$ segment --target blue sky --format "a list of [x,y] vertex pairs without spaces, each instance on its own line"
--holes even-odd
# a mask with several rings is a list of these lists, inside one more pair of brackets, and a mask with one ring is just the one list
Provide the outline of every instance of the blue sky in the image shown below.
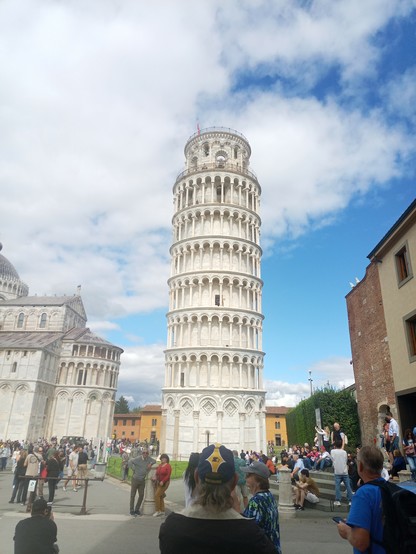
[[183,146],[198,124],[202,127],[229,126],[247,136],[252,148],[251,166],[262,185],[263,306],[265,315],[263,341],[268,404],[292,406],[309,393],[309,370],[315,386],[344,386],[353,382],[345,298],[353,281],[364,276],[368,254],[415,197],[416,9],[413,0],[315,1],[216,0],[143,2],[82,1],[6,0],[0,4],[0,127],[0,241],[5,245],[2,252],[15,266],[33,294],[73,294],[80,283],[91,329],[124,348],[118,391],[131,399],[131,405],[159,402],[163,376],[172,210],[172,185],[184,166]]

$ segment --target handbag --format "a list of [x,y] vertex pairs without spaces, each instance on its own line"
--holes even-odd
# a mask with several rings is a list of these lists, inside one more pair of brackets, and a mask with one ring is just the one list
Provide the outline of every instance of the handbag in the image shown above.
[[44,466],[41,470],[40,474],[40,478],[42,479],[46,479],[48,475],[48,471],[46,466]]

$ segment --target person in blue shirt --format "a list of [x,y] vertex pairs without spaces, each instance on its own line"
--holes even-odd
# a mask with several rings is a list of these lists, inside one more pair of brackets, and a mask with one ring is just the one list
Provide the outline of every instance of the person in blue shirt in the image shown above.
[[354,554],[360,554],[370,549],[372,554],[386,554],[385,550],[380,544],[383,538],[382,505],[381,490],[379,487],[370,485],[366,486],[366,483],[377,480],[382,481],[381,474],[384,461],[383,455],[379,449],[373,446],[364,446],[359,452],[357,458],[358,472],[364,484],[358,489],[353,498],[351,508],[347,520],[338,524],[338,532],[342,538],[348,540],[353,547]]

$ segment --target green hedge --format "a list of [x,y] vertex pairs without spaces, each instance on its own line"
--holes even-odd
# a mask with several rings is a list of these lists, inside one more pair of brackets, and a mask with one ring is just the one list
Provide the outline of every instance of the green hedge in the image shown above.
[[322,427],[328,425],[331,429],[334,422],[339,422],[348,439],[348,450],[354,450],[357,444],[361,443],[361,438],[357,407],[357,404],[351,391],[346,390],[338,391],[330,387],[327,387],[321,390],[317,390],[310,398],[302,401],[286,415],[288,439],[289,445],[298,444],[302,445],[306,442],[312,446],[315,433],[315,409],[320,407],[321,413]]

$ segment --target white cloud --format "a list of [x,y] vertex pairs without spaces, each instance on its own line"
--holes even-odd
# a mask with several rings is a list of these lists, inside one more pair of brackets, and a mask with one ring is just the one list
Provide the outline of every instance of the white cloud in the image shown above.
[[283,406],[292,407],[298,404],[302,400],[310,396],[309,370],[311,374],[313,390],[321,389],[328,385],[338,389],[342,389],[349,386],[354,383],[354,378],[352,366],[349,359],[340,357],[331,357],[331,358],[320,360],[311,365],[305,372],[305,378],[304,382],[298,383],[291,383],[279,380],[265,380],[266,396],[266,404],[270,406]]
[[121,360],[121,367],[119,376],[117,397],[122,395],[131,397],[130,408],[140,405],[161,403],[161,391],[164,381],[164,375],[165,365],[163,351],[166,345],[154,344],[154,345],[126,347]]
[[[172,207],[171,189],[176,176],[183,168],[183,148],[199,114],[201,126],[230,124],[247,135],[253,148],[253,166],[263,187],[263,244],[271,248],[277,236],[304,233],[312,223],[328,221],[356,195],[383,184],[404,171],[403,161],[415,145],[410,130],[390,124],[383,112],[350,111],[334,97],[321,102],[307,95],[309,86],[333,64],[339,64],[344,75],[359,75],[364,69],[372,72],[383,50],[374,44],[374,34],[393,18],[407,15],[411,1],[374,0],[339,3],[322,0],[304,5],[287,2],[198,2],[116,3],[105,0],[90,2],[5,1],[0,4],[0,76],[1,84],[0,187],[3,192],[0,207],[3,254],[11,260],[34,294],[72,293],[80,283],[89,317],[96,322],[161,308],[167,305]],[[293,77],[310,72],[298,98],[295,89],[286,97],[278,87],[265,93],[233,93],[231,86],[237,73],[246,71],[248,65],[260,73],[265,69]],[[391,98],[398,98],[391,85]],[[409,90],[414,74],[409,73]]]

